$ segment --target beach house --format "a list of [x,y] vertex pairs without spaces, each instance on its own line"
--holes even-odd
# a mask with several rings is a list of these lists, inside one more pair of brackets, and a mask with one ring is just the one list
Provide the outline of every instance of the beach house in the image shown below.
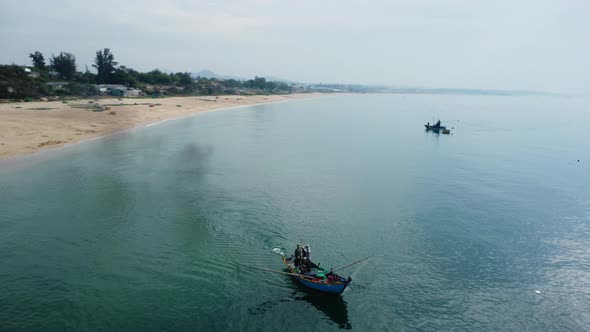
[[96,86],[102,95],[109,95],[119,97],[138,97],[146,95],[141,90],[124,86],[119,84],[100,84]]

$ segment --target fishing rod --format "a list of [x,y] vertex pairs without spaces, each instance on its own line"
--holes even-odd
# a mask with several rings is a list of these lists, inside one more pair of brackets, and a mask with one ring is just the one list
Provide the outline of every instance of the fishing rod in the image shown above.
[[337,271],[351,266],[362,262],[372,258],[375,256],[373,255],[370,256],[349,264],[335,269],[332,269],[331,272],[335,272]]

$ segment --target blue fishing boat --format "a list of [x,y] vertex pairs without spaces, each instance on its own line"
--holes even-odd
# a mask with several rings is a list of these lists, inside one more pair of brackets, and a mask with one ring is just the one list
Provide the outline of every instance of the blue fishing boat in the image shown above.
[[311,261],[311,252],[308,245],[305,246],[305,249],[298,243],[295,252],[291,257],[287,258],[281,252],[281,259],[287,270],[288,271],[279,271],[265,268],[257,267],[241,264],[237,265],[246,268],[258,270],[266,272],[281,274],[290,276],[303,286],[310,289],[321,293],[333,295],[341,295],[352,281],[352,276],[361,269],[364,264],[359,267],[348,277],[343,277],[335,272],[364,262],[368,262],[373,256],[367,257],[341,267],[327,271]]
[[313,290],[327,294],[338,295],[342,294],[352,280],[352,277],[345,278],[331,271],[328,272],[319,267],[313,267],[308,271],[304,272],[292,265],[290,261],[283,256],[281,256],[283,262],[287,268],[291,276],[302,285]]

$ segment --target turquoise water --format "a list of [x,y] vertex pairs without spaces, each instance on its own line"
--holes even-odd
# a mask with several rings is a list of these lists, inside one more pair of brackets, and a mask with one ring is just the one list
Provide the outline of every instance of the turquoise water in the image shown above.
[[[590,329],[590,116],[587,100],[559,98],[398,95],[369,95],[365,96],[334,96],[215,112],[164,123],[0,165],[0,330],[184,330],[307,331],[352,330],[579,331]],[[337,267],[368,255],[377,254],[357,275],[342,297],[333,298],[306,292],[287,277],[238,267],[236,263],[277,270],[282,269],[278,251],[291,252],[299,236],[311,245],[314,259],[326,267]],[[423,132],[423,124],[436,116],[452,129],[453,136]]]

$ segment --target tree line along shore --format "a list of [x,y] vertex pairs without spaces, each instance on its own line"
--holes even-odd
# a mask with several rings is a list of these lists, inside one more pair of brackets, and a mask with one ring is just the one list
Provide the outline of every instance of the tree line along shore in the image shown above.
[[492,90],[453,88],[396,87],[354,84],[328,83],[329,84],[299,83],[270,80],[257,76],[252,79],[244,79],[204,77],[186,72],[169,73],[156,69],[146,72],[140,72],[117,62],[110,49],[106,48],[97,51],[92,65],[94,72],[86,66],[84,71],[79,71],[76,62],[76,57],[72,53],[62,52],[56,55],[52,54],[47,61],[41,52],[35,51],[29,54],[31,66],[11,65],[0,65],[0,102],[8,102],[63,99],[105,96],[118,97],[206,96],[211,95],[273,95],[299,93],[339,93],[343,92],[356,93],[437,94],[466,95],[497,95],[501,96],[522,95],[556,95],[552,93],[533,91],[509,90]]
[[62,52],[56,55],[51,54],[47,62],[42,52],[36,51],[30,54],[31,66],[7,65],[0,65],[0,99],[15,101],[22,100],[26,101],[64,98],[69,97],[92,97],[104,95],[119,97],[140,97],[220,95],[290,94],[296,92],[311,92],[296,84],[289,84],[284,82],[270,81],[263,77],[257,77],[247,80],[195,77],[189,72],[166,73],[158,69],[147,72],[140,72],[118,63],[110,49],[106,48],[96,52],[93,65],[95,72],[91,72],[87,66],[84,71],[79,71],[76,62],[76,57],[72,53]]

